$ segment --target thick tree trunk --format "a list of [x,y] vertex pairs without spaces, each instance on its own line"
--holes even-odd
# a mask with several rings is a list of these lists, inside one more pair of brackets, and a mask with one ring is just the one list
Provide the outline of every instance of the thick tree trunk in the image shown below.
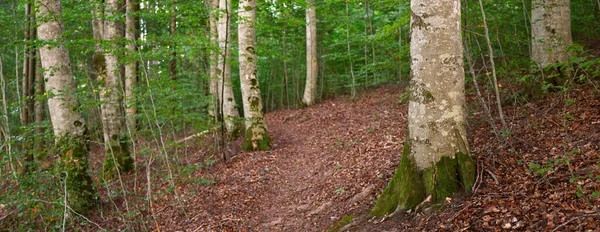
[[411,57],[412,83],[410,92],[408,128],[409,133],[399,168],[373,209],[372,214],[379,216],[392,212],[397,208],[407,209],[415,207],[430,195],[432,202],[443,200],[462,188],[469,192],[475,180],[475,166],[469,154],[466,136],[464,103],[465,104],[463,58],[460,18],[460,0],[411,0]]
[[255,44],[256,0],[242,0],[239,6],[239,17],[240,21],[238,26],[239,52],[240,76],[246,131],[243,149],[249,151],[262,150],[262,151],[270,149],[270,140],[264,120],[263,113],[263,107],[256,67],[257,59]]
[[[118,60],[116,54],[117,51],[105,51],[104,56],[104,73],[99,73],[99,78],[102,84],[100,92],[101,107],[106,157],[105,156],[104,171],[105,177],[110,178],[120,172],[127,172],[133,168],[133,161],[129,152],[128,144],[129,140],[125,129],[121,105],[122,95],[122,83]],[[106,4],[105,13],[108,19],[104,21],[104,28],[103,39],[108,42],[116,45],[120,35],[117,25],[117,21],[113,18],[119,13],[119,0],[107,0]]]
[[231,33],[229,29],[230,25],[230,19],[231,5],[230,0],[219,0],[219,8],[222,13],[221,13],[217,23],[218,35],[218,42],[221,54],[218,57],[218,66],[217,73],[219,77],[217,92],[219,96],[222,114],[227,132],[232,137],[238,137],[241,128],[238,122],[239,114],[233,92],[231,81],[231,69],[229,61],[230,57],[230,53],[229,52],[230,46],[229,42]]
[[43,70],[51,70],[44,73],[46,88],[49,97],[48,103],[53,130],[56,140],[56,146],[60,156],[60,175],[66,177],[67,197],[69,205],[76,211],[83,212],[95,204],[95,191],[91,177],[87,174],[88,158],[88,145],[85,137],[86,123],[77,110],[78,106],[73,78],[71,73],[69,56],[61,38],[64,26],[60,20],[61,10],[60,0],[40,0],[40,6],[36,18],[46,20],[39,22],[37,31],[39,38],[45,44],[40,49],[40,56]]
[[[136,132],[137,126],[136,116],[137,112],[136,96],[134,91],[137,85],[137,61],[131,61],[125,65],[125,95],[124,102],[126,114],[126,124],[129,131],[133,136]],[[137,50],[136,42],[137,38],[136,22],[137,8],[138,0],[126,0],[126,17],[125,28],[126,46],[127,52],[129,53],[129,57],[136,57],[135,54]]]
[[306,44],[307,70],[306,81],[302,103],[308,106],[313,105],[315,102],[317,85],[318,71],[317,46],[317,38],[316,15],[315,4],[314,0],[309,0],[308,3],[309,5],[306,11]]
[[568,46],[572,44],[571,27],[570,0],[532,0],[532,7],[531,21],[532,27],[532,44],[531,59],[542,68],[544,68],[551,64],[560,63],[568,61],[569,57],[567,50]]

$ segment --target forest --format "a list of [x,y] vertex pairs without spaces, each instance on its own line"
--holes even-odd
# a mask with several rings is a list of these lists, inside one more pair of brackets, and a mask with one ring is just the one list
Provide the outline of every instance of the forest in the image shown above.
[[153,0],[1,0],[0,13],[0,231],[492,231],[509,230],[538,231],[600,231],[600,0]]

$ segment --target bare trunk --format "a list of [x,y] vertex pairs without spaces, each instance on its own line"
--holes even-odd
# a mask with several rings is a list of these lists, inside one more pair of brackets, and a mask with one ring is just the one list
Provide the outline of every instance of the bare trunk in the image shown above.
[[270,140],[264,120],[263,111],[263,107],[259,82],[256,69],[257,57],[255,47],[256,0],[242,0],[239,6],[239,23],[238,27],[240,76],[246,131],[243,149],[252,151],[259,150],[263,151],[270,149]]
[[411,57],[412,83],[410,92],[408,124],[409,133],[405,145],[400,166],[392,180],[379,199],[371,213],[379,216],[392,212],[397,208],[407,209],[415,207],[427,197],[431,197],[432,202],[443,200],[462,188],[469,192],[475,180],[475,165],[469,154],[466,136],[463,54],[460,19],[460,0],[411,0]]
[[[214,112],[220,112],[219,107],[218,100],[219,98],[217,92],[217,83],[219,78],[218,71],[219,70],[218,63],[218,59],[219,53],[213,49],[210,53],[210,64],[209,77],[210,79],[209,90],[211,97],[211,103],[209,106],[209,114],[215,118],[217,114]],[[210,6],[211,12],[209,21],[210,27],[210,41],[213,46],[218,46],[217,18],[219,1],[217,0],[210,0]]]
[[350,38],[350,28],[349,23],[350,25],[349,5],[349,1],[347,0],[346,0],[346,15],[347,19],[346,26],[346,34],[347,52],[350,68],[349,66],[350,71],[351,81],[351,96],[353,99],[356,95],[356,83],[353,68],[353,61],[351,53]]
[[176,49],[176,43],[174,40],[174,38],[176,30],[176,5],[177,1],[173,0],[172,3],[171,13],[170,34],[169,34],[171,38],[172,42],[171,52],[170,69],[170,78],[171,80],[175,80],[177,79],[176,60],[177,56]]
[[230,35],[230,13],[231,11],[230,0],[219,0],[219,9],[225,13],[221,13],[217,23],[218,37],[218,41],[221,55],[218,58],[218,68],[217,72],[219,76],[218,87],[218,93],[221,107],[222,115],[227,132],[233,137],[237,137],[240,129],[237,121],[239,117],[238,111],[233,92],[231,81],[231,68],[228,60],[230,59],[229,47]]
[[[106,156],[104,166],[105,177],[109,178],[121,172],[127,172],[133,168],[133,161],[129,152],[128,145],[129,140],[125,128],[123,118],[124,115],[121,108],[122,96],[122,83],[118,59],[116,55],[116,51],[104,51],[104,70],[99,74],[99,78],[102,84],[100,92],[101,108]],[[120,37],[119,29],[117,26],[117,22],[114,18],[119,12],[119,0],[107,0],[105,11],[108,20],[104,20],[104,26],[103,39],[117,48],[117,42]]]
[[[136,97],[134,91],[137,85],[137,61],[131,61],[125,65],[125,95],[124,102],[126,114],[126,124],[132,135],[136,135],[137,125],[136,116],[137,112]],[[136,16],[138,12],[137,9],[138,0],[126,0],[126,19],[125,26],[126,48],[130,58],[135,57],[137,50],[137,39]]]
[[306,11],[306,43],[307,70],[306,83],[304,91],[304,95],[302,101],[303,105],[312,105],[315,103],[317,83],[318,73],[317,45],[317,38],[316,15],[315,4],[314,0],[309,0],[308,3],[309,5]]
[[551,64],[566,62],[570,58],[566,48],[572,44],[570,13],[570,0],[532,0],[532,7],[531,21],[532,27],[532,50],[531,59],[535,62],[542,68],[544,68]]
[[[64,44],[60,43],[64,25],[60,22],[61,8],[60,0],[41,0],[37,18],[47,20],[38,23],[37,31],[41,42],[59,43],[51,45],[45,43],[40,49],[40,57],[43,70],[53,70],[44,72],[46,88],[49,97],[48,103],[52,125],[60,156],[60,160],[62,169],[60,173],[66,176],[67,197],[70,207],[81,212],[85,211],[95,204],[95,191],[91,178],[87,173],[88,159],[88,145],[85,137],[86,123],[77,110],[78,106],[75,90],[75,83],[71,72],[69,56]],[[48,17],[57,15],[60,17]]]

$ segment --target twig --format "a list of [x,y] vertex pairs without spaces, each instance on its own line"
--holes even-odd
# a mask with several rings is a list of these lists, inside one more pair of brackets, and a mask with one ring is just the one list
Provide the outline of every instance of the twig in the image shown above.
[[600,215],[600,213],[596,213],[598,214],[593,214],[581,215],[574,217],[567,221],[559,225],[552,230],[552,231],[556,231],[561,228],[565,226],[571,222],[575,220],[580,219],[586,217],[599,217]]
[[74,210],[69,206],[58,202],[54,202],[38,199],[33,199],[29,201],[40,202],[50,204],[55,204],[63,206],[63,205],[70,211],[80,217],[84,219],[88,222],[95,225],[97,227],[101,230],[106,231],[107,231],[106,229],[102,227],[98,224],[79,213]]
[[494,174],[490,171],[486,169],[484,170],[491,176],[497,186],[498,185],[500,184],[497,178],[496,178],[495,174]]

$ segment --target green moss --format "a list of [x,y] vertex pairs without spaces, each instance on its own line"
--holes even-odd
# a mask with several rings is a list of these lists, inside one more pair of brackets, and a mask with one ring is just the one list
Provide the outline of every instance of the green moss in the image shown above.
[[426,196],[423,183],[418,171],[415,160],[410,154],[409,142],[405,142],[400,164],[395,174],[388,185],[379,197],[370,214],[373,216],[384,216],[395,211],[399,207],[402,209],[411,209],[418,205]]
[[271,148],[270,142],[271,140],[268,134],[266,129],[262,123],[253,123],[250,127],[246,129],[244,142],[242,145],[242,149],[246,151],[265,151]]
[[405,104],[409,102],[410,98],[410,94],[409,92],[405,92],[401,94],[400,95],[397,102],[399,104]]
[[97,203],[97,198],[96,191],[91,178],[87,173],[88,161],[88,147],[83,138],[62,138],[56,144],[56,151],[58,151],[61,158],[58,167],[58,172],[62,178],[66,178],[66,182],[67,200],[70,207],[77,212],[81,213],[85,213]]
[[426,90],[422,90],[424,91],[422,92],[424,100],[423,103],[425,103],[425,104],[433,102],[435,99],[435,98],[432,93]]
[[133,169],[134,163],[128,148],[128,136],[124,135],[114,135],[110,142],[108,146],[105,151],[105,160],[103,170],[105,179],[111,179],[115,177],[119,173],[125,173],[130,171]]
[[459,191],[460,189],[460,184],[457,172],[457,164],[456,159],[446,156],[444,156],[435,164],[428,168],[423,171],[423,181],[425,185],[425,189],[427,194],[432,196],[432,202],[436,202],[444,199]]
[[456,155],[458,166],[458,173],[465,192],[470,192],[476,180],[476,167],[475,163],[470,155],[462,153],[463,152],[458,152]]
[[345,226],[349,224],[353,221],[355,217],[350,215],[348,215],[340,219],[326,230],[329,232],[334,232],[338,231]]

